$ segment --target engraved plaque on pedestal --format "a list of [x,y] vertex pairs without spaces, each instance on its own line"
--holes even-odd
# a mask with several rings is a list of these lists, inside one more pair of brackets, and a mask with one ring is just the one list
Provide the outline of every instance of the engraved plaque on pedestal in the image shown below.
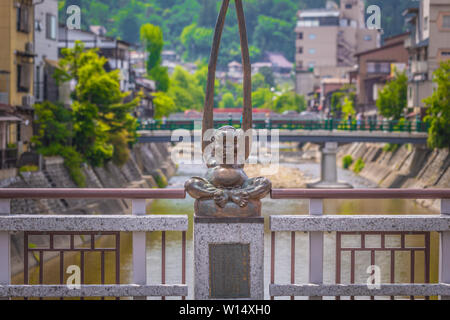
[[250,244],[228,244],[209,244],[209,266],[210,275],[209,280],[210,294],[210,298],[217,299],[244,298],[250,298]]

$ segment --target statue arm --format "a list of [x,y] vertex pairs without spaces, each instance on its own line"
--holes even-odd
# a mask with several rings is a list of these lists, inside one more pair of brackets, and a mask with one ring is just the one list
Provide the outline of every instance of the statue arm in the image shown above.
[[185,189],[190,196],[196,199],[206,199],[213,198],[215,193],[219,190],[210,183],[210,182],[203,178],[199,177],[194,177],[186,181],[185,185]]
[[244,185],[244,191],[247,192],[250,199],[261,199],[265,197],[271,190],[272,186],[270,181],[266,178],[262,177],[257,177],[259,178],[248,179]]

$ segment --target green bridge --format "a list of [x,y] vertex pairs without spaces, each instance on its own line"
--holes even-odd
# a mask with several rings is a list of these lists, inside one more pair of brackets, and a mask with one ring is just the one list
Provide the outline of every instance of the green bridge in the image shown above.
[[[275,120],[254,120],[253,129],[266,129],[270,130],[274,129],[289,130],[308,130],[349,131],[390,132],[421,133],[427,133],[429,128],[428,123],[423,121],[390,120],[376,121],[354,121],[332,119],[324,120],[303,120],[277,119]],[[139,121],[139,125],[138,130],[143,131],[172,131],[178,129],[194,130],[201,127],[201,120],[153,120],[146,122]],[[228,120],[215,120],[214,124],[216,128],[226,125],[230,125],[239,128],[241,124],[236,120]]]

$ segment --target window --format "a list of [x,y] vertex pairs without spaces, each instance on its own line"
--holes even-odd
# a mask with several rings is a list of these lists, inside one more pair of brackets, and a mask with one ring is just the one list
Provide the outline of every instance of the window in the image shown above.
[[56,40],[56,18],[55,16],[50,14],[46,14],[46,35],[47,39]]
[[28,33],[29,31],[29,12],[30,12],[28,7],[22,5],[21,7],[17,8],[17,31],[25,32]]
[[314,55],[316,53],[316,49],[312,48],[308,50],[309,54]]
[[442,21],[442,28],[449,29],[450,29],[450,15],[444,15]]
[[302,40],[303,38],[303,32],[300,32],[298,35],[298,39]]
[[390,62],[368,62],[367,65],[367,73],[368,73],[389,74],[391,71],[390,64],[391,66]]
[[40,99],[41,88],[40,87],[40,80],[41,76],[40,74],[41,68],[40,66],[36,66],[36,72],[35,89],[36,87],[35,93],[36,99]]
[[309,70],[310,69],[314,69],[315,65],[315,62],[309,62],[308,65]]
[[298,53],[301,54],[303,54],[303,47],[299,47],[298,49]]
[[364,38],[365,41],[371,41],[372,40],[372,36],[370,35],[365,35]]
[[314,34],[309,34],[309,39],[314,40],[318,37]]
[[345,7],[345,9],[352,9],[352,4],[346,4]]
[[31,65],[29,64],[18,64],[17,67],[17,91],[20,92],[29,92],[30,88],[30,71]]
[[440,54],[445,57],[450,57],[450,51],[444,51]]

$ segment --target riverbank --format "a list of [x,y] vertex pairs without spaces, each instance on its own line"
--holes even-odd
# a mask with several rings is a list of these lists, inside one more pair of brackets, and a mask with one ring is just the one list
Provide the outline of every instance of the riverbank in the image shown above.
[[[342,167],[342,159],[349,154],[353,158],[353,163],[349,170],[353,170],[357,159],[362,159],[364,167],[359,173],[360,176],[372,181],[382,188],[416,188],[420,189],[429,188],[450,188],[450,155],[448,149],[434,150],[419,146],[404,145],[388,150],[383,144],[359,143],[355,143],[341,146],[337,156],[338,165]],[[435,210],[439,210],[440,200],[416,200],[423,206]]]

